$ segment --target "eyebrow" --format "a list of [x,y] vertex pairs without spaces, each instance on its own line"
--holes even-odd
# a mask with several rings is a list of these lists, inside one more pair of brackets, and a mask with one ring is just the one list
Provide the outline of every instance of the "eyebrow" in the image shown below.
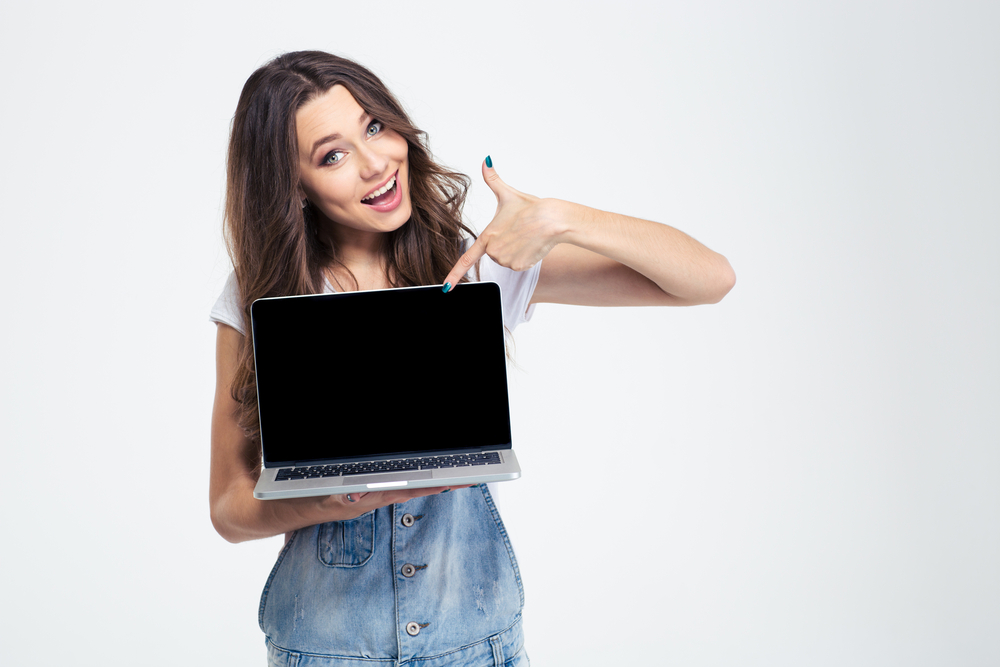
[[[337,132],[315,141],[310,152],[310,156],[314,156],[319,147],[327,143],[341,138],[343,136]],[[369,112],[363,110],[363,111],[357,122],[361,124],[366,118],[370,116]]]

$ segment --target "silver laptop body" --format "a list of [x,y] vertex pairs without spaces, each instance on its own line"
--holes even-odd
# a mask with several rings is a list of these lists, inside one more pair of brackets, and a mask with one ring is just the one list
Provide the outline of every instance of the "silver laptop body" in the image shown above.
[[253,495],[260,500],[514,480],[521,475],[511,444],[504,336],[499,285],[487,282],[458,284],[448,295],[435,286],[260,299],[250,306],[260,421],[263,467]]

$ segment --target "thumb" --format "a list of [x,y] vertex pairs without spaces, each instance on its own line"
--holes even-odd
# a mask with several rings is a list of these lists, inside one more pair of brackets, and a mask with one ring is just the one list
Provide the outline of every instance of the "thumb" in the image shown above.
[[501,179],[494,168],[491,157],[487,156],[484,161],[482,167],[482,172],[484,180],[496,196],[499,203],[503,197],[510,188]]

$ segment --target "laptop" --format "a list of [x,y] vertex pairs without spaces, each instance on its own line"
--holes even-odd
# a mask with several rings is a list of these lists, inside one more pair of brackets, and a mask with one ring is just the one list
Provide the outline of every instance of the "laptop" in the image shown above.
[[493,282],[461,283],[446,294],[436,286],[258,299],[250,306],[258,398],[263,469],[253,495],[260,500],[514,480],[521,472],[512,448],[500,286]]

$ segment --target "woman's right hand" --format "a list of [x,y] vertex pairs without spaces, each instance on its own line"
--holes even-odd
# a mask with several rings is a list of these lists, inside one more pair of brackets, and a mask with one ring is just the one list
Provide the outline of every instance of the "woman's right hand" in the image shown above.
[[[346,520],[353,519],[374,509],[393,504],[405,502],[414,498],[439,494],[455,488],[468,488],[467,485],[450,487],[432,487],[416,489],[357,493],[326,496],[320,499],[320,504],[324,506],[320,511],[322,515],[337,518],[327,518],[323,521]],[[264,501],[268,502],[281,502],[279,501]]]

